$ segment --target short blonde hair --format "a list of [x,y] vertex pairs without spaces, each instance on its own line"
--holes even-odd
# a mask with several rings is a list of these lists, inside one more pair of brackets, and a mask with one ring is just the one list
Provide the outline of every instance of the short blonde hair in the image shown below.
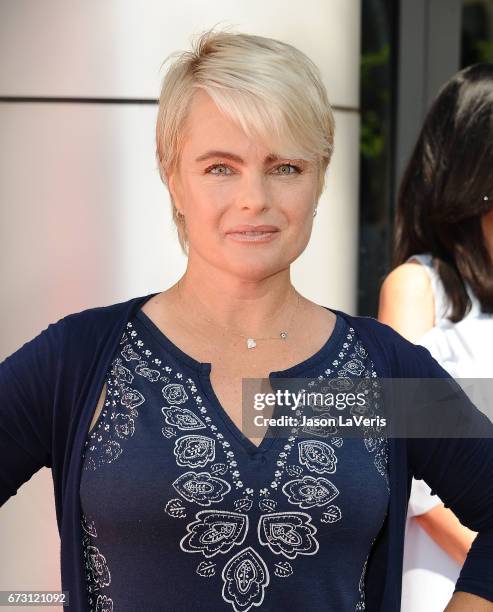
[[[310,58],[293,46],[275,39],[249,34],[217,31],[213,28],[202,33],[192,43],[192,50],[174,52],[164,60],[175,58],[162,81],[156,127],[156,158],[161,179],[168,189],[168,175],[177,167],[182,143],[184,123],[196,88],[201,88],[207,92],[221,111],[243,128],[247,135],[255,137],[278,148],[278,154],[288,157],[302,157],[316,162],[318,174],[317,202],[324,188],[326,171],[332,155],[335,124],[333,114],[319,70]],[[181,248],[187,255],[188,243],[184,218],[178,214],[170,192],[174,219]]]

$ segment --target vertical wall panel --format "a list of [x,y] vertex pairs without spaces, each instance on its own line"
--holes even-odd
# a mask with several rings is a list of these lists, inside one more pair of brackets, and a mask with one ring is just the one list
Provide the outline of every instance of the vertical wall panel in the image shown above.
[[[1,335],[0,360],[53,321],[71,312],[165,289],[181,275],[186,263],[175,236],[167,193],[159,180],[154,157],[154,125],[157,109],[154,104],[32,102],[24,103],[0,102],[0,235],[2,291],[0,306]],[[215,24],[285,40],[307,52],[320,67],[331,101],[338,107],[335,152],[309,246],[293,267],[293,280],[300,290],[316,302],[355,312],[357,252],[360,0],[307,0],[302,4],[277,0],[242,0],[232,3],[199,0],[174,3],[150,0],[143,4],[128,0],[65,2],[58,0],[0,0],[0,96],[95,97],[157,99],[163,59],[174,50],[188,48],[191,35]],[[0,588],[59,589],[59,552],[49,470],[41,470],[0,511],[1,565]]]

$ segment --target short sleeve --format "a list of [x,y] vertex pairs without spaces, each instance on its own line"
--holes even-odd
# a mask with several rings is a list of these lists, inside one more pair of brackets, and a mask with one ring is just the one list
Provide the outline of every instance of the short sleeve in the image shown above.
[[53,413],[58,380],[62,361],[62,349],[64,330],[64,320],[60,319],[57,323],[52,323],[35,337],[26,343],[0,363],[0,506],[17,493],[18,488],[42,467],[51,467],[53,428]]
[[416,480],[413,477],[408,509],[408,517],[419,516],[427,513],[442,502],[438,495],[434,495],[426,482],[422,480]]

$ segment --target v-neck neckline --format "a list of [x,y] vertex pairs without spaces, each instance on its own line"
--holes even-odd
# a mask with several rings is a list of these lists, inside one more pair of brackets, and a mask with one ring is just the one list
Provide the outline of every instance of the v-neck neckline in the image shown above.
[[[201,386],[220,419],[242,449],[253,458],[262,456],[285,441],[284,437],[272,432],[270,424],[261,441],[258,445],[251,441],[234,422],[219,400],[212,385],[210,376],[212,367],[211,362],[200,362],[185,352],[170,340],[167,336],[141,308],[147,300],[139,306],[134,315],[147,329],[157,341],[179,360],[187,365],[198,373],[200,380]],[[331,355],[337,354],[340,349],[340,340],[349,325],[339,311],[323,306],[337,317],[332,332],[321,348],[312,355],[299,363],[283,370],[269,372],[269,380],[298,377],[324,360],[330,359]]]

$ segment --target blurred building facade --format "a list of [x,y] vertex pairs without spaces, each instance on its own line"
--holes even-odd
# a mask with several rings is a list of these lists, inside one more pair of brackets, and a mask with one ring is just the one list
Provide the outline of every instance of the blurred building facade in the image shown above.
[[[315,301],[354,312],[356,308],[359,140],[359,83],[361,4],[359,0],[306,0],[302,7],[279,0],[242,0],[231,3],[191,0],[172,3],[150,0],[143,4],[129,0],[98,2],[51,0],[0,0],[0,157],[0,236],[3,290],[0,305],[1,337],[0,360],[54,321],[67,314],[162,290],[175,283],[187,265],[179,247],[171,217],[169,195],[160,181],[155,160],[154,129],[163,61],[172,51],[189,49],[191,37],[214,25],[281,39],[302,49],[319,66],[335,112],[337,127],[334,157],[329,171],[327,188],[320,201],[310,245],[293,267],[293,280],[298,289]],[[50,470],[41,469],[0,510],[0,589],[59,589],[59,547]],[[323,265],[334,260],[337,266]]]
[[390,270],[392,237],[396,196],[399,182],[429,106],[443,84],[459,69],[478,62],[493,62],[493,0],[362,0],[360,107],[361,113],[358,282],[357,314],[376,316],[378,309],[378,296],[381,283]]

